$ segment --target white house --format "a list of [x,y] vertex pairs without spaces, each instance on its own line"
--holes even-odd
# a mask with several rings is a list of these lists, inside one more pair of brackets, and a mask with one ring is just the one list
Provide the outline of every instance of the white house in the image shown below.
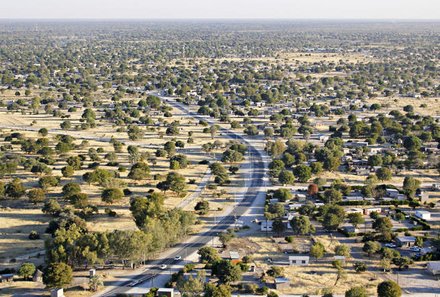
[[310,258],[309,256],[289,256],[289,265],[292,266],[306,266],[309,264]]
[[373,208],[368,208],[364,209],[364,213],[365,215],[369,215],[373,212],[381,213],[382,211],[383,210],[379,207],[371,207]]
[[434,275],[439,275],[440,273],[440,261],[432,261],[427,263],[427,270],[433,274]]
[[261,231],[272,231],[273,227],[272,228],[273,224],[273,221],[262,221],[261,224]]
[[425,220],[430,220],[431,218],[431,213],[427,211],[420,210],[416,210],[415,215],[418,218]]
[[389,197],[397,199],[399,194],[399,191],[396,189],[387,188],[386,191],[386,195]]

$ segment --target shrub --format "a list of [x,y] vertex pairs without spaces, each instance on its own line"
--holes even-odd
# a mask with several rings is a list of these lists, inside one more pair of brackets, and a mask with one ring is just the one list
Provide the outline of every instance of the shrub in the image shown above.
[[34,231],[31,231],[28,237],[31,240],[36,240],[40,239],[40,234],[36,231],[32,230]]

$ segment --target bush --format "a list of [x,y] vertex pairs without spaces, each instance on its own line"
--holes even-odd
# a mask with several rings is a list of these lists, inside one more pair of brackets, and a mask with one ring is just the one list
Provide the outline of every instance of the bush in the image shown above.
[[35,265],[32,263],[23,263],[19,269],[17,274],[25,279],[29,279],[35,273],[36,269]]
[[124,194],[122,190],[118,188],[109,188],[104,190],[103,191],[101,197],[103,202],[109,203],[113,203],[120,200],[124,197]]
[[109,208],[105,208],[105,213],[110,217],[116,217],[117,215],[117,213]]
[[36,231],[31,231],[28,237],[31,240],[36,240],[40,239],[40,234]]
[[361,262],[355,262],[353,265],[356,272],[361,273],[361,272],[365,272],[367,269],[367,267],[365,263]]
[[398,284],[392,281],[385,281],[381,283],[380,283],[377,288],[378,297],[400,297],[402,293],[401,290],[401,289]]
[[293,242],[294,238],[294,236],[286,236],[285,238],[286,242],[291,243]]

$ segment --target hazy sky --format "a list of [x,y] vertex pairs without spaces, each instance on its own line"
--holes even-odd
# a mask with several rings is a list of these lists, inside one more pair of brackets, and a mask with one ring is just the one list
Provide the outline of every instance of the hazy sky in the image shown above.
[[440,19],[440,0],[1,0],[0,18],[133,18],[140,19],[163,18],[277,18],[300,19],[318,18],[333,19],[355,19],[359,18],[366,19]]

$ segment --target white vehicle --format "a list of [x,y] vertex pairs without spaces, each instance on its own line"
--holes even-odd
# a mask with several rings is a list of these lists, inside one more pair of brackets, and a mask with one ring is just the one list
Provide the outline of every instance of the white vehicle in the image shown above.
[[420,252],[421,250],[421,248],[417,246],[412,246],[414,247],[410,247],[410,251],[415,252]]
[[396,248],[397,247],[396,244],[391,243],[387,243],[386,242],[385,247],[392,248]]
[[182,260],[182,257],[180,256],[176,256],[175,258],[174,256],[174,261],[178,261]]
[[166,264],[162,264],[160,267],[161,270],[163,270],[167,269],[168,266]]

